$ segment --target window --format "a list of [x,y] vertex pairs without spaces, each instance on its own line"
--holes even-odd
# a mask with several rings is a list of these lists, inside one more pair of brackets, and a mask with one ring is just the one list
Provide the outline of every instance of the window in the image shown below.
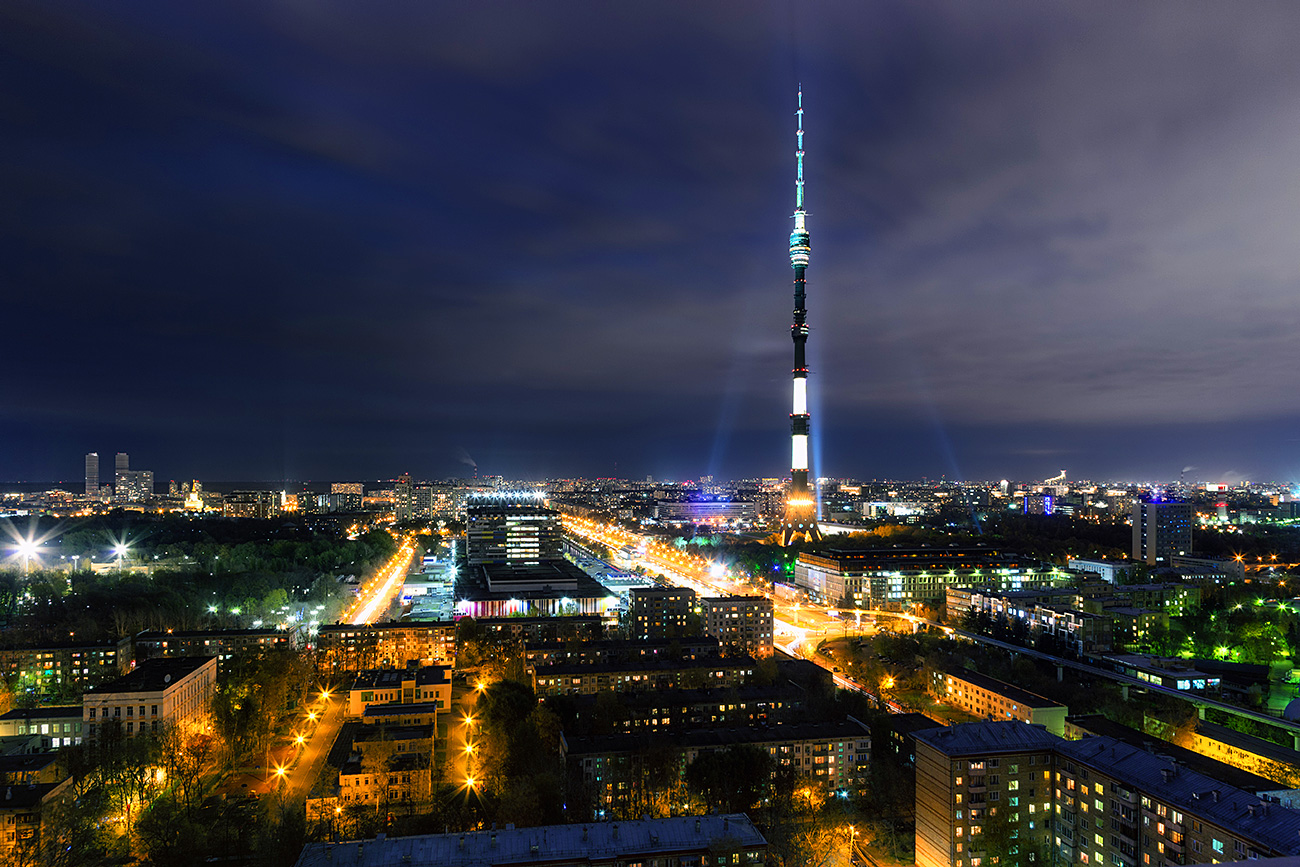
[[1215,852],[1221,854],[1224,852],[1224,843],[1216,838],[1212,838],[1212,847]]

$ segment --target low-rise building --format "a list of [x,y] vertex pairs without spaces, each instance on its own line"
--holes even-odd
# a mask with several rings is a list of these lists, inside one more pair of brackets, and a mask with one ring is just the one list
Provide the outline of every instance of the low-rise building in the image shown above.
[[583,640],[597,640],[605,634],[605,618],[599,615],[585,615],[567,614],[559,616],[507,617],[482,617],[471,620],[475,628],[487,635],[526,641],[543,642],[563,641],[572,638]]
[[668,691],[608,692],[569,696],[568,706],[575,719],[574,735],[651,732],[719,727],[767,726],[807,721],[808,693],[793,684],[785,683],[781,685],[727,689],[685,689]]
[[740,687],[750,682],[754,676],[756,662],[749,656],[675,661],[659,660],[639,662],[613,663],[602,665],[560,665],[538,666],[533,671],[534,692],[543,696],[592,694],[606,690],[637,691]]
[[696,867],[707,864],[759,867],[765,863],[767,843],[745,814],[717,814],[702,816],[515,828],[390,838],[343,843],[319,843],[306,845],[295,867],[386,867],[397,863],[414,867],[520,867],[543,864],[547,867],[626,867],[637,864],[661,867]]
[[4,796],[0,804],[0,856],[8,863],[23,863],[23,854],[31,852],[39,845],[43,821],[42,814],[49,805],[58,799],[71,784],[73,778],[69,777],[59,782],[17,786],[6,786]]
[[647,761],[660,760],[667,751],[681,776],[701,754],[719,752],[735,746],[746,745],[759,748],[771,756],[774,772],[788,767],[799,780],[832,791],[857,791],[868,782],[871,744],[870,733],[865,725],[851,717],[839,722],[803,723],[787,725],[687,731],[670,736],[626,735],[562,738],[562,756],[572,771],[579,774],[595,794],[597,809],[609,809],[632,791],[641,774],[641,768]]
[[419,667],[410,665],[400,669],[375,669],[358,673],[348,693],[348,716],[359,719],[368,706],[396,703],[403,704],[434,702],[440,710],[449,709],[451,700],[451,669],[447,666],[432,665]]
[[1015,720],[1045,726],[1048,731],[1058,736],[1063,733],[1067,708],[1051,700],[1008,683],[969,670],[950,668],[933,672],[929,689],[933,696],[977,717],[995,720]]
[[1055,568],[1042,566],[1035,561],[987,548],[972,548],[864,549],[831,549],[816,553],[806,552],[799,554],[795,567],[795,585],[815,601],[838,607],[899,611],[917,604],[939,604],[945,601],[948,586],[992,585],[1001,590],[1018,590],[1039,587],[1063,586],[1071,581],[1069,575]]
[[675,660],[719,657],[722,648],[721,641],[712,637],[676,639],[611,639],[577,642],[526,642],[524,648],[525,662],[530,667],[559,664],[604,664],[649,660]]
[[746,652],[759,657],[771,655],[773,651],[774,621],[773,601],[763,595],[747,596],[706,597],[701,600],[704,633],[717,639],[725,645],[742,649]]
[[449,621],[400,621],[367,625],[335,624],[319,626],[314,644],[320,653],[322,667],[330,671],[355,671],[377,668],[401,668],[413,661],[421,665],[455,665],[456,623]]
[[225,671],[230,661],[238,656],[255,655],[272,650],[291,648],[290,633],[273,628],[259,629],[233,629],[178,631],[147,631],[139,633],[135,639],[136,661],[153,658],[183,656],[217,656],[219,671]]
[[100,641],[20,642],[0,645],[0,675],[16,689],[30,689],[39,694],[47,694],[59,688],[71,687],[84,689],[115,678],[129,671],[132,661],[131,640],[129,636],[120,639]]
[[217,658],[209,656],[150,659],[142,662],[130,673],[93,689],[83,695],[83,723],[86,739],[93,742],[109,727],[119,727],[126,736],[161,733],[172,727],[200,723],[207,714],[216,686]]
[[67,705],[30,708],[18,708],[0,715],[0,738],[27,736],[36,736],[40,738],[41,749],[56,750],[63,747],[82,743],[83,709],[81,705]]

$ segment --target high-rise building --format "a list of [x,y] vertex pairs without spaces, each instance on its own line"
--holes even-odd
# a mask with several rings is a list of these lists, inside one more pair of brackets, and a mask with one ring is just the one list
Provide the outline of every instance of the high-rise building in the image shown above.
[[1132,518],[1133,545],[1132,558],[1151,564],[1169,565],[1171,557],[1189,555],[1192,551],[1192,524],[1194,515],[1192,504],[1186,502],[1153,497],[1149,499],[1140,499],[1134,503]]
[[798,96],[797,121],[797,146],[796,209],[794,213],[794,229],[789,238],[790,261],[794,274],[794,300],[793,323],[791,332],[794,346],[793,393],[792,411],[790,415],[792,440],[791,483],[782,526],[782,541],[786,546],[797,536],[813,541],[821,540],[815,497],[808,484],[809,464],[810,414],[808,410],[807,387],[808,369],[805,357],[805,346],[809,332],[805,304],[805,271],[810,257],[810,236],[807,228],[804,197],[803,160],[802,93],[800,89]]
[[147,501],[152,498],[154,491],[154,479],[152,470],[126,470],[117,470],[115,492],[115,499],[121,502],[136,503]]
[[629,609],[624,618],[629,636],[636,639],[651,639],[678,638],[687,634],[696,602],[696,593],[693,589],[677,587],[652,587],[648,588],[632,588],[629,593]]
[[475,495],[466,504],[467,537],[467,559],[469,564],[527,565],[562,559],[562,527],[559,513],[545,507],[542,494],[527,491]]
[[95,452],[85,454],[85,496],[93,498],[99,496],[99,455]]
[[409,473],[404,473],[396,480],[395,491],[395,519],[398,523],[411,521],[414,515],[411,477]]
[[916,732],[916,867],[976,867],[1019,854],[1017,862],[1127,867],[1207,864],[1300,855],[1300,812],[1186,767],[1166,755],[1104,735],[1068,741],[1024,722],[1003,721],[961,724]]

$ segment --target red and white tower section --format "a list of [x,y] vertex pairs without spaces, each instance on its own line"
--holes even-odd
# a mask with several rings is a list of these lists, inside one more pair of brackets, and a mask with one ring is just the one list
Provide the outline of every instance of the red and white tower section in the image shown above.
[[791,416],[791,486],[782,523],[782,543],[787,546],[797,536],[818,542],[822,538],[818,526],[815,496],[809,484],[809,455],[810,415],[808,410],[807,387],[808,370],[805,355],[808,332],[805,289],[805,271],[810,257],[810,236],[807,228],[804,195],[803,160],[804,155],[802,93],[798,93],[797,124],[797,145],[796,208],[793,215],[794,228],[790,236],[790,260],[794,275],[794,303],[792,333],[794,346],[793,399]]

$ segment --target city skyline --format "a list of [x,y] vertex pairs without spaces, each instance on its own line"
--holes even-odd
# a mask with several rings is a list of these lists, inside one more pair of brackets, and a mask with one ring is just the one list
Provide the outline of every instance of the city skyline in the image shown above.
[[17,3],[0,12],[0,54],[9,64],[0,95],[14,109],[0,169],[12,205],[0,221],[12,364],[0,412],[0,480],[78,479],[86,453],[130,452],[164,479],[444,477],[474,472],[511,477],[772,477],[788,472],[786,440],[790,96],[801,82],[811,102],[818,256],[809,410],[817,417],[811,462],[819,476],[1042,479],[1067,466],[1071,477],[1296,481],[1300,391],[1287,340],[1297,324],[1290,148],[1300,121],[1300,62],[1288,48],[1300,11],[1284,7],[1003,7],[809,8],[797,19],[783,6],[744,16],[723,5],[667,4],[651,15],[603,6],[516,7],[508,17],[477,9],[258,6],[208,10]]

